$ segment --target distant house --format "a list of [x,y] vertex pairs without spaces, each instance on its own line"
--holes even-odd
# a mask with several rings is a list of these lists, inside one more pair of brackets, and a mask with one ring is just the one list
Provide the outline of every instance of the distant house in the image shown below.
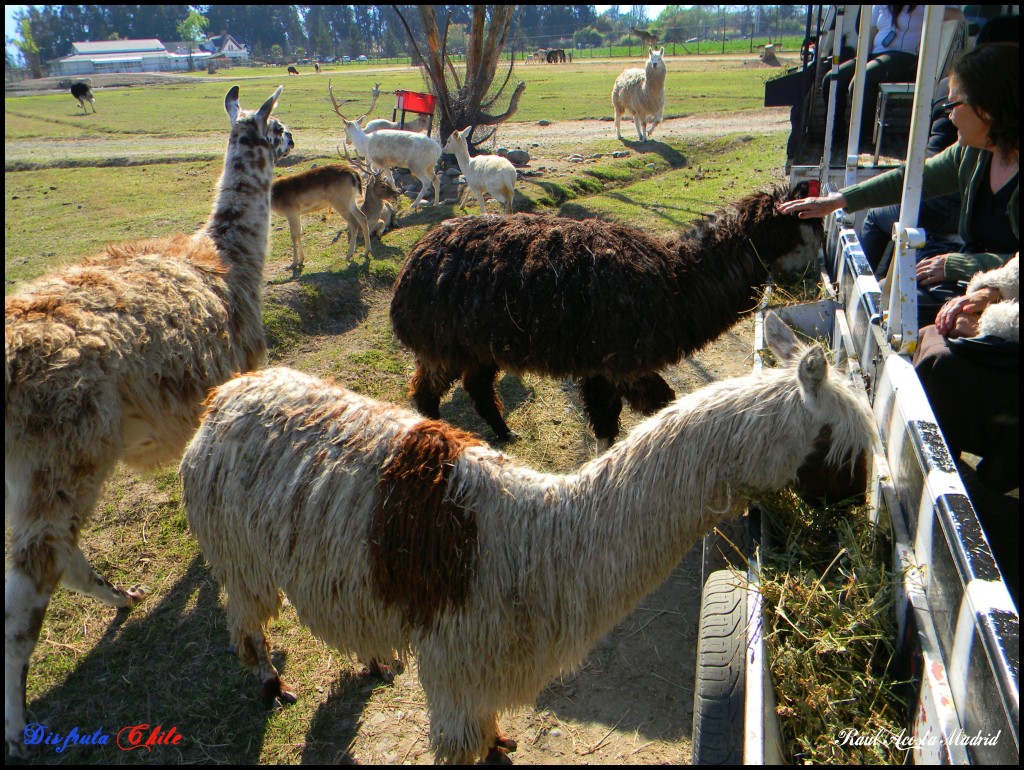
[[[157,39],[139,40],[118,40],[95,42],[76,42],[72,44],[72,54],[48,62],[50,74],[56,76],[83,76],[92,74],[167,71],[187,71],[189,58],[187,44],[183,54],[176,48],[171,51]],[[204,68],[206,59],[211,57],[209,52],[198,50],[193,54],[197,69]]]
[[229,34],[225,34],[211,37],[201,44],[202,49],[210,53],[215,56],[223,56],[237,64],[241,62],[248,62],[249,58],[249,52],[246,46],[240,43]]

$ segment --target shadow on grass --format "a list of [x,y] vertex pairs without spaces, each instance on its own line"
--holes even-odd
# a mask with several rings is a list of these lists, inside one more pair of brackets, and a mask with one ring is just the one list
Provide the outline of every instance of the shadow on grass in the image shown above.
[[687,164],[687,159],[680,151],[665,143],[655,140],[648,140],[647,142],[623,140],[624,145],[639,155],[651,154],[655,154],[659,156],[673,169],[684,168]]
[[[46,746],[38,758],[48,763],[95,764],[178,763],[257,763],[270,713],[259,699],[259,686],[254,675],[243,669],[231,650],[224,610],[219,606],[217,585],[197,555],[182,576],[145,616],[134,617],[129,611],[120,611],[88,653],[74,661],[74,669],[61,684],[30,703],[29,722],[37,722],[64,736],[76,726],[80,734],[92,734],[98,729],[110,738],[106,746],[70,745],[63,753]],[[124,751],[117,748],[117,735],[124,727],[147,724],[146,737],[159,725],[162,733],[174,728],[182,737],[178,744]],[[275,664],[282,668],[281,657],[275,656]]]
[[[502,443],[497,438],[493,430],[479,415],[472,401],[461,385],[457,383],[454,387],[451,400],[441,405],[441,419],[465,430],[472,431],[490,444],[500,447]],[[507,422],[509,416],[516,408],[535,397],[535,391],[526,385],[516,375],[504,373],[496,383],[496,391],[504,407],[502,413]]]

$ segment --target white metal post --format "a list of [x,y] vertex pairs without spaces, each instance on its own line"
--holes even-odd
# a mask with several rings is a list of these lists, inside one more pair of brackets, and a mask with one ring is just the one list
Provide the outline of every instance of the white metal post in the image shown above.
[[865,75],[869,54],[873,44],[871,33],[872,5],[861,5],[860,11],[856,73],[853,83],[854,88],[851,101],[844,187],[857,183],[857,173],[861,127],[861,120],[865,90]]
[[917,347],[918,333],[916,266],[916,252],[924,243],[926,234],[916,227],[921,200],[925,154],[931,123],[931,108],[940,53],[944,6],[926,5],[915,90],[914,109],[911,122],[910,141],[905,169],[899,221],[894,224],[893,237],[895,241],[891,272],[888,282],[889,298],[887,340],[902,355],[912,356]]

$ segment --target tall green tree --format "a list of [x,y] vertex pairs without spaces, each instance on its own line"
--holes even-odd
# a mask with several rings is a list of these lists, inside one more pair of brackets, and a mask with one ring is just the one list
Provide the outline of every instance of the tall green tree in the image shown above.
[[195,69],[193,56],[199,40],[205,35],[205,31],[209,26],[209,20],[197,11],[191,10],[188,15],[177,27],[177,31],[182,40],[187,41],[189,46],[189,72]]
[[19,49],[32,73],[33,78],[38,78],[42,77],[42,71],[39,53],[39,48],[34,39],[31,23],[28,17],[23,16],[18,20],[19,32],[21,36],[20,41],[16,41],[15,45]]

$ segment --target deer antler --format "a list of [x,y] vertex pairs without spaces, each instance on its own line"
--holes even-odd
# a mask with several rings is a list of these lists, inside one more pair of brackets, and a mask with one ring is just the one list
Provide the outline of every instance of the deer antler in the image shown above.
[[[340,105],[333,95],[332,85],[329,79],[329,94],[334,110],[343,121],[349,121],[340,110]],[[355,100],[351,99],[343,99],[341,104],[347,103]]]
[[[354,158],[348,154],[347,146],[343,146],[345,159],[348,163],[364,173],[372,173],[368,166],[358,155]],[[340,150],[338,151],[339,156],[342,154]]]

